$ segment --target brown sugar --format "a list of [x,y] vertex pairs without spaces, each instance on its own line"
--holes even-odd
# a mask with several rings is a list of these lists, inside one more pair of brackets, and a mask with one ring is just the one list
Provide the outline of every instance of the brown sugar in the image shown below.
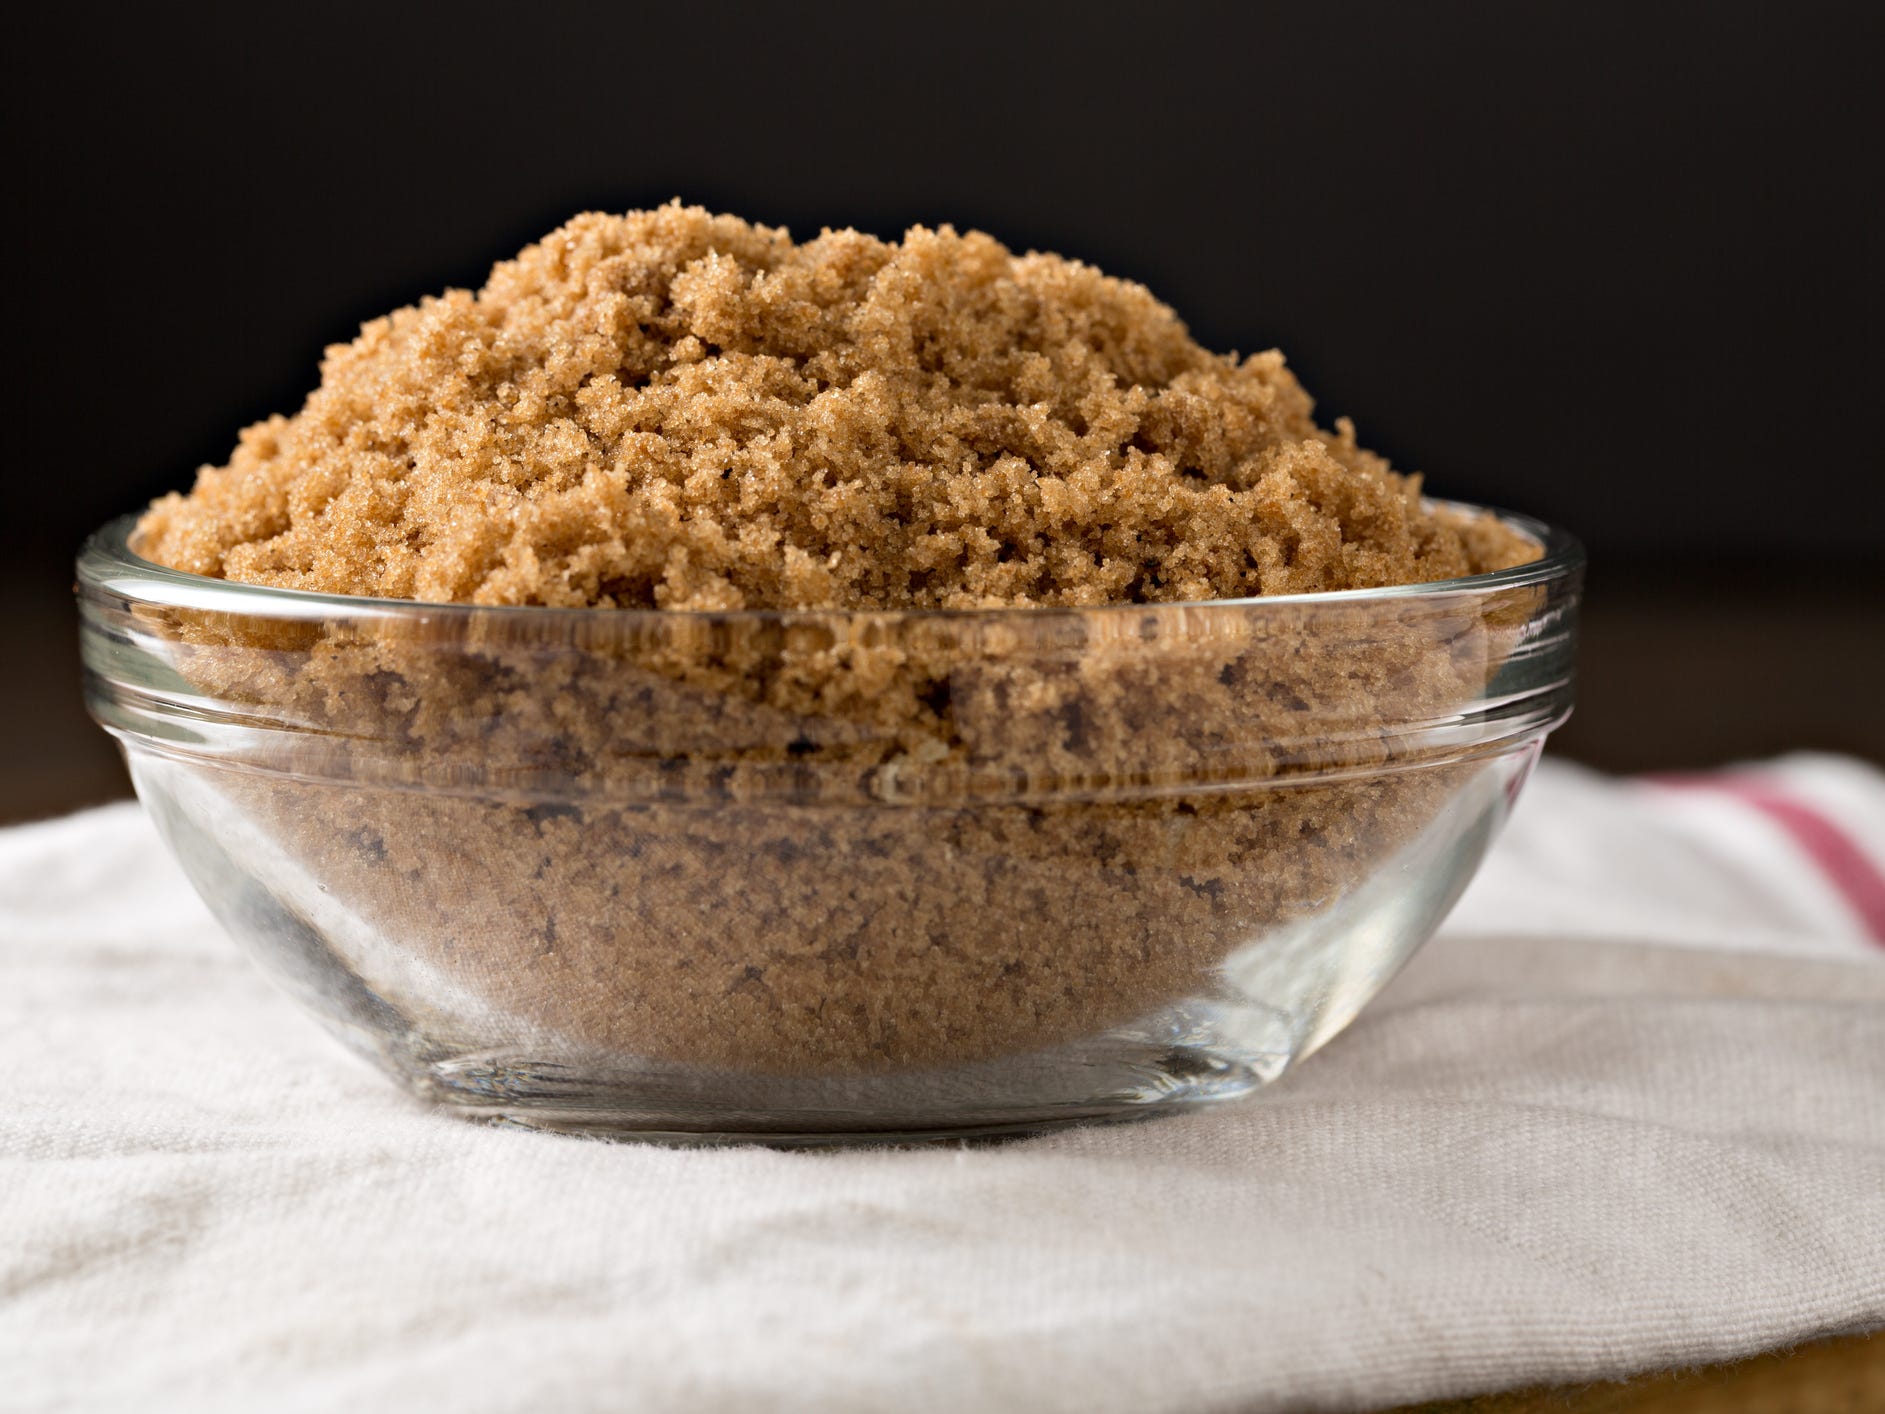
[[1460,607],[1336,598],[1289,612],[1209,601],[1433,581],[1529,561],[1539,548],[1498,520],[1436,510],[1341,424],[1324,432],[1279,355],[1210,355],[1146,290],[1053,255],[1014,256],[986,235],[915,229],[894,245],[847,230],[796,245],[782,232],[673,205],[653,212],[579,218],[464,291],[395,313],[333,351],[303,411],[248,429],[230,462],[146,513],[136,548],[172,568],[254,584],[426,601],[708,612],[295,620],[179,613],[164,625],[177,671],[206,691],[296,727],[261,740],[248,764],[295,773],[211,772],[185,789],[245,818],[279,895],[323,923],[329,947],[380,996],[468,1049],[504,1041],[543,1054],[644,1058],[754,1073],[876,1072],[1014,1056],[1127,1025],[1208,990],[1226,957],[1341,899],[1437,817],[1482,767],[1405,730],[1453,714],[1487,688],[1526,612],[1525,590]]
[[1356,445],[1352,427],[1317,428],[1308,398],[1275,351],[1244,359],[1207,353],[1146,289],[1053,254],[1014,255],[985,234],[914,228],[898,244],[843,230],[797,245],[784,232],[672,204],[651,212],[581,216],[494,270],[482,292],[454,291],[368,324],[354,343],[329,349],[319,386],[299,414],[250,427],[226,467],[204,469],[191,495],[160,500],[141,524],[144,553],[175,568],[257,584],[429,601],[695,609],[898,608],[1147,603],[1370,587],[1445,578],[1508,564],[1530,553],[1516,537],[1473,538],[1420,504],[1417,482]]

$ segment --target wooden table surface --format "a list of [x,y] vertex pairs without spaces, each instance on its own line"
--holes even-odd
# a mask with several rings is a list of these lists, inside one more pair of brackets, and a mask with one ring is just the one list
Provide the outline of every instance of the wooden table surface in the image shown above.
[[1822,1340],[1736,1362],[1687,1371],[1658,1373],[1619,1383],[1539,1389],[1397,1407],[1388,1414],[1881,1414],[1885,1409],[1885,1330],[1873,1333]]

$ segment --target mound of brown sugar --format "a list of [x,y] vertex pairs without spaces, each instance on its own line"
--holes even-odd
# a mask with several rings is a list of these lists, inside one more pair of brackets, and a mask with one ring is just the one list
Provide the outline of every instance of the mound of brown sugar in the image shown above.
[[651,212],[581,216],[494,270],[481,292],[454,291],[368,324],[353,343],[328,350],[320,385],[299,413],[248,428],[227,467],[204,468],[192,493],[159,500],[140,524],[140,550],[177,569],[264,585],[429,601],[702,609],[956,607],[1186,601],[1424,582],[1523,562],[1535,549],[1494,522],[1467,523],[1422,506],[1417,482],[1356,445],[1352,426],[1317,427],[1308,398],[1275,351],[1243,359],[1206,352],[1146,289],[1052,254],[1015,255],[985,234],[914,228],[895,244],[845,229],[797,245],[786,232],[674,204]]

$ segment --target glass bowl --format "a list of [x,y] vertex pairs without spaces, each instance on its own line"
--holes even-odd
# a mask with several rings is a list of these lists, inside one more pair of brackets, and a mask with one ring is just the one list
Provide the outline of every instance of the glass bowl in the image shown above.
[[539,1127],[670,1140],[858,1141],[992,1134],[1225,1101],[1270,1082],[1341,1029],[1435,928],[1471,877],[1550,730],[1569,714],[1581,553],[1572,539],[1518,516],[1506,520],[1542,544],[1537,562],[1471,578],[1369,591],[1171,605],[907,612],[686,612],[485,607],[317,595],[179,574],[137,556],[128,517],[95,535],[78,562],[88,705],[123,747],[138,794],[208,906],[274,979],[332,1032],[417,1094],[467,1115]]

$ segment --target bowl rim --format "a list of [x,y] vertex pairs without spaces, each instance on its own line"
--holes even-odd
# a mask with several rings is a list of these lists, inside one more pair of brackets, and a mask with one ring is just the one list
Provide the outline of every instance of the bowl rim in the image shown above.
[[1524,564],[1468,576],[1371,588],[1217,599],[1076,605],[997,605],[961,608],[706,609],[608,608],[593,606],[499,605],[341,594],[252,584],[176,570],[142,557],[131,544],[141,512],[115,517],[86,539],[77,561],[79,585],[147,604],[306,621],[398,615],[535,617],[540,620],[592,619],[625,625],[641,620],[712,622],[948,621],[1038,619],[1060,616],[1177,614],[1227,610],[1285,612],[1298,606],[1440,599],[1525,588],[1570,578],[1585,568],[1583,545],[1569,532],[1523,513],[1444,498],[1422,498],[1428,507],[1472,514],[1489,513],[1541,546],[1541,556]]

